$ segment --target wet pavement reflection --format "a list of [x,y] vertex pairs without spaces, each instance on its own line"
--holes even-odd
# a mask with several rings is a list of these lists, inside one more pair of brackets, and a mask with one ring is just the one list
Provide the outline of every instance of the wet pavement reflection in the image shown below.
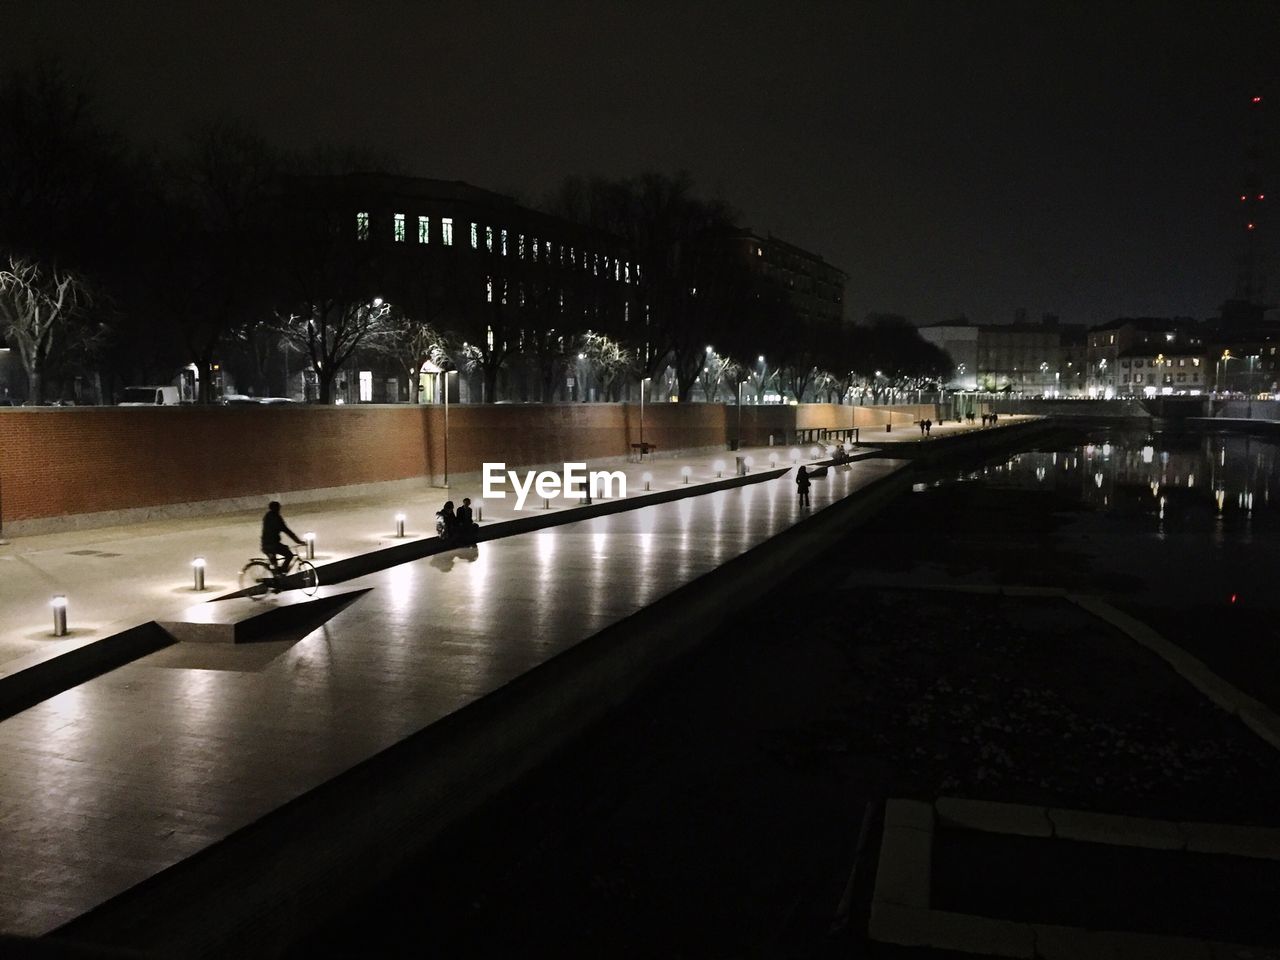
[[811,487],[812,507],[798,508],[793,476],[480,544],[392,568],[344,585],[372,589],[300,641],[244,645],[202,645],[200,667],[191,667],[189,646],[180,644],[95,679],[0,723],[0,851],[0,932],[41,934],[522,674],[558,653],[883,476],[903,467],[900,461],[870,460],[835,469]]

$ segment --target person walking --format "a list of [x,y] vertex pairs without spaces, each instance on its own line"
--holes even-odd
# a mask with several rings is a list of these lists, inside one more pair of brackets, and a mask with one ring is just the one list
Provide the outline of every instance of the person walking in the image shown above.
[[797,472],[796,480],[799,506],[810,506],[809,495],[809,491],[811,483],[808,473],[804,465],[800,465]]

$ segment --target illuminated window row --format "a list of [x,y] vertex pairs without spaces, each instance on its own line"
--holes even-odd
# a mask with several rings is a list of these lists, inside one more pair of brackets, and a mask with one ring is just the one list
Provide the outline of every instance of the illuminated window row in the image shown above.
[[[580,257],[577,248],[518,233],[516,237],[516,256],[521,259],[530,259],[536,262],[555,263],[575,269],[590,270],[593,275],[625,283],[640,282],[641,274],[640,265],[609,256],[583,250]],[[509,256],[508,229],[484,226],[484,250],[504,256]],[[408,241],[407,214],[397,213],[393,215],[393,241],[402,243]],[[431,243],[431,217],[418,215],[416,242],[423,245]],[[356,234],[359,241],[367,241],[370,236],[370,215],[366,210],[356,213]],[[440,240],[443,246],[452,246],[454,242],[454,220],[450,217],[440,217]],[[480,250],[481,225],[475,222],[469,222],[470,249]],[[497,242],[495,251],[495,232]]]

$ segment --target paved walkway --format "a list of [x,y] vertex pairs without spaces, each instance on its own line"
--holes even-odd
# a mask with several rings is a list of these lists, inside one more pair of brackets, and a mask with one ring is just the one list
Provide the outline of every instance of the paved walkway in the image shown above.
[[[17,538],[0,549],[0,675],[147,621],[171,617],[192,604],[237,589],[238,571],[248,558],[258,554],[258,535],[263,509],[208,517],[158,520],[129,525]],[[406,541],[395,539],[395,515],[406,514],[406,540],[434,537],[434,514],[446,499],[479,498],[482,483],[478,473],[453,478],[449,490],[423,484],[421,489],[290,505],[286,494],[283,513],[295,533],[317,533],[315,562],[318,566]],[[718,463],[724,463],[723,476],[732,477],[737,455],[753,457],[756,469],[767,468],[775,455],[784,466],[794,449],[810,460],[815,448],[811,443],[801,448],[764,448],[631,463],[621,460],[592,462],[591,469],[625,470],[629,497],[644,495],[644,474],[652,474],[651,488],[654,492],[684,487],[683,467],[690,467],[690,485],[716,480]],[[531,495],[522,514],[515,511],[513,498],[480,504],[485,524],[542,511],[541,500]],[[50,599],[56,594],[67,595],[69,636],[55,639]],[[201,555],[207,562],[204,594],[194,592],[191,561]],[[551,501],[550,512],[572,511],[577,501]]]
[[787,528],[905,465],[900,460],[872,459],[835,469],[812,486],[812,508],[798,508],[792,476],[509,537],[394,567],[349,583],[371,590],[302,640],[244,644],[177,644],[62,693],[0,723],[0,932],[40,935],[252,821]]

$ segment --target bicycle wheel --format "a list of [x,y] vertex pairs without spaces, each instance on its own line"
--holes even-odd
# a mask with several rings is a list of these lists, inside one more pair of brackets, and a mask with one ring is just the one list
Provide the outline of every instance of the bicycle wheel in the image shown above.
[[299,588],[308,596],[316,594],[319,584],[319,580],[317,571],[313,564],[304,560],[300,560],[295,573],[299,581]]
[[239,576],[239,585],[242,594],[256,600],[266,595],[274,582],[275,576],[270,566],[264,561],[255,559],[246,564],[242,569]]

